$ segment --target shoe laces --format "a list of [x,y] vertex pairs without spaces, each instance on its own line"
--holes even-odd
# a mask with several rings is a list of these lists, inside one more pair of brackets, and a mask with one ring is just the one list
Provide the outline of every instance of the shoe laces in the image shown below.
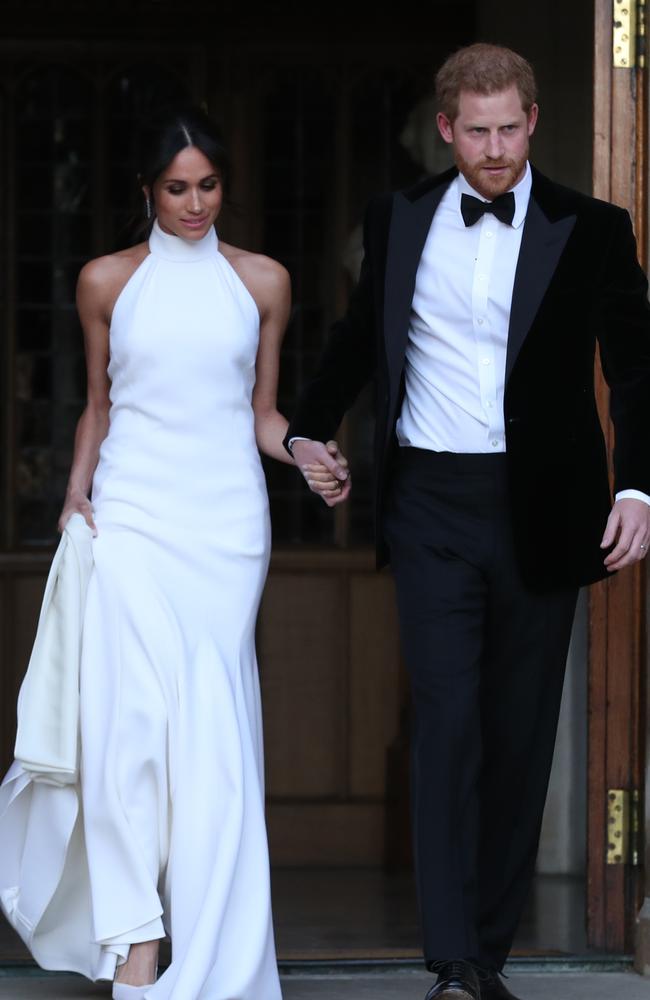
[[469,960],[443,960],[435,962],[430,965],[430,970],[435,973],[439,974],[444,970],[446,978],[451,979],[458,977],[463,977],[467,975],[468,969],[472,970],[478,974],[478,969]]

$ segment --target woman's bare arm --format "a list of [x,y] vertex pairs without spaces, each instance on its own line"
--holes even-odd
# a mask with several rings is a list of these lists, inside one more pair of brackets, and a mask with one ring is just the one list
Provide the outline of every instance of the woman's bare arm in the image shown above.
[[[252,402],[254,412],[256,440],[260,451],[283,463],[295,464],[283,445],[289,421],[276,409],[281,347],[290,314],[291,292],[289,273],[279,263],[267,257],[238,250],[228,245],[220,244],[221,250],[236,271],[256,303],[260,317],[260,332],[256,366],[256,380]],[[333,472],[319,462],[301,469],[312,490],[321,495],[329,506],[332,499],[340,495],[341,487]],[[333,441],[328,449],[331,455],[338,454],[338,448]],[[347,467],[347,462],[340,456],[342,466]]]
[[281,346],[290,314],[291,292],[289,274],[283,266],[268,257],[243,251],[222,243],[220,249],[240,278],[256,303],[260,319],[259,342],[256,363],[256,379],[252,402],[255,420],[256,440],[260,451],[282,462],[293,464],[292,460],[281,444],[289,421],[277,410],[277,394]]
[[121,289],[144,257],[138,247],[132,252],[99,258],[86,264],[79,275],[76,297],[78,313],[83,330],[87,375],[87,401],[76,428],[73,457],[63,508],[58,523],[59,532],[63,530],[70,516],[75,512],[81,513],[92,530],[96,531],[89,494],[101,444],[108,432],[110,401],[109,397],[110,383],[107,372],[109,357],[109,330],[113,306]]

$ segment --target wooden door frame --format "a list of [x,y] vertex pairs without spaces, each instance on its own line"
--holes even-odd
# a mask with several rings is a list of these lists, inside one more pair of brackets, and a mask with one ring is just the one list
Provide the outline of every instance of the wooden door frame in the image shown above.
[[[645,700],[647,665],[646,652],[645,567],[641,564],[591,588],[589,606],[589,710],[587,924],[589,945],[612,952],[632,952],[635,944],[635,920],[644,899],[643,855],[637,865],[607,865],[607,789],[643,789],[645,782],[645,726],[648,716]],[[647,145],[646,70],[614,68],[612,62],[613,0],[594,0],[594,110],[593,195],[626,208],[633,219],[641,262],[647,269]],[[650,900],[646,899],[645,916],[637,922],[639,946],[636,965],[650,972]],[[608,391],[598,368],[598,400],[611,460],[613,435],[608,416]]]

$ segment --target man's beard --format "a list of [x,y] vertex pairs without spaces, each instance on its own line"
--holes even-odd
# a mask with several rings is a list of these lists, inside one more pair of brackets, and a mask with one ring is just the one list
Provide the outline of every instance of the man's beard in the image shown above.
[[[456,149],[455,154],[456,165],[472,188],[485,198],[491,200],[511,189],[523,173],[528,158],[527,153],[517,160],[505,158],[497,162],[486,159],[477,164],[469,164]],[[484,167],[506,167],[505,172],[493,177]]]

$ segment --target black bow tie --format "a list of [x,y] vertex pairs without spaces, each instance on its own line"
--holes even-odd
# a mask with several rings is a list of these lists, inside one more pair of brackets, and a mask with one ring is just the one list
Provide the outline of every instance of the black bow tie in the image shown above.
[[515,211],[515,194],[511,191],[500,195],[491,202],[485,202],[473,196],[463,193],[461,197],[461,213],[466,227],[474,225],[486,212],[491,212],[497,219],[506,224],[512,225]]

